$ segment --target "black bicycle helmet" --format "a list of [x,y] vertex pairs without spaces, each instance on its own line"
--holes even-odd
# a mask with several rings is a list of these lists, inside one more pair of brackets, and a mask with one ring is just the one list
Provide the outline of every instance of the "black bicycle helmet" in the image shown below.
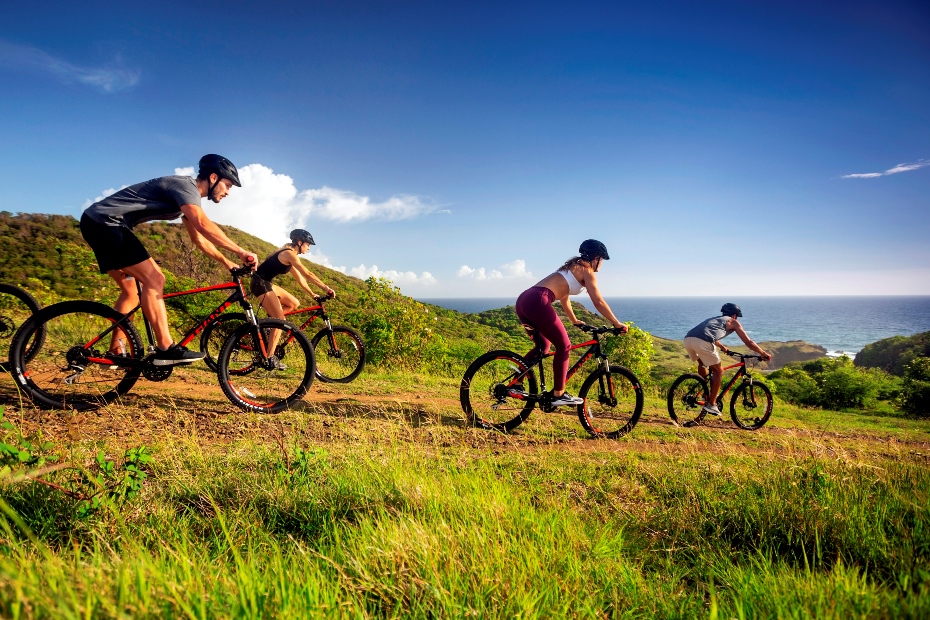
[[241,187],[236,166],[228,159],[219,155],[213,154],[207,154],[200,159],[199,164],[199,176],[204,177],[208,177],[210,173],[215,173],[221,178],[225,178],[232,182],[236,187]]
[[741,310],[739,306],[733,303],[726,303],[721,307],[721,311],[722,315],[729,316],[736,314],[738,318],[743,316]]
[[295,243],[298,242],[305,242],[311,245],[315,245],[312,235],[307,231],[303,229],[295,229],[291,231],[290,236],[291,241]]
[[579,253],[582,258],[589,261],[599,257],[605,260],[609,260],[609,257],[606,246],[601,242],[593,239],[583,241],[579,248]]

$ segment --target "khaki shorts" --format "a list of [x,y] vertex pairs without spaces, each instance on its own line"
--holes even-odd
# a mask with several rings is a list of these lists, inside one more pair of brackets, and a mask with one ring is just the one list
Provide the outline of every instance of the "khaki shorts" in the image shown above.
[[691,360],[696,361],[700,360],[704,366],[711,366],[722,363],[717,348],[714,344],[696,337],[686,337],[684,340],[684,345],[688,353]]

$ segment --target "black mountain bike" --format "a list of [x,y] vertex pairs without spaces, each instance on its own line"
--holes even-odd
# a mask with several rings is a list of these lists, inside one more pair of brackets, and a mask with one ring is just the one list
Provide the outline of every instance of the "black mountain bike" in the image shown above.
[[[498,350],[486,353],[474,361],[466,371],[460,386],[460,402],[467,417],[474,426],[508,433],[526,420],[536,404],[545,412],[553,412],[556,408],[551,405],[551,393],[546,391],[542,359],[555,355],[554,352],[529,360],[514,352]],[[642,413],[644,396],[639,379],[627,368],[609,363],[601,348],[599,336],[606,333],[617,335],[621,333],[617,328],[585,326],[578,327],[592,335],[592,339],[573,346],[569,350],[589,347],[567,373],[568,380],[592,357],[597,357],[598,365],[583,382],[578,395],[586,401],[577,407],[577,414],[582,425],[594,438],[618,438],[624,436],[634,428]],[[531,336],[539,346],[535,329],[528,328]],[[539,384],[533,369],[533,365],[538,367]]]
[[[332,324],[323,304],[331,296],[314,296],[317,305],[295,310],[284,315],[300,327],[301,332],[305,330],[318,318],[322,319],[324,325],[310,340],[315,353],[316,371],[316,378],[325,382],[349,383],[362,372],[365,362],[365,346],[360,334],[352,328]],[[230,334],[247,321],[246,316],[241,313],[225,313],[205,329],[201,339],[201,351],[206,354],[205,362],[214,370],[218,368],[216,360],[222,345]],[[292,344],[292,338],[279,338],[275,354],[282,358],[286,356],[286,348]]]
[[[717,408],[723,411],[723,403],[727,394],[740,378],[744,378],[743,382],[734,390],[730,403],[730,414],[733,421],[739,428],[747,430],[758,430],[768,421],[773,409],[773,399],[769,388],[763,383],[753,378],[746,364],[747,359],[752,366],[763,359],[758,355],[747,355],[729,351],[729,356],[740,359],[738,363],[725,367],[723,371],[735,368],[740,368],[721,389],[717,399]],[[688,373],[680,376],[673,382],[667,397],[668,412],[672,420],[681,425],[689,427],[699,425],[707,415],[703,410],[709,391],[707,381],[698,374]]]
[[[10,344],[18,328],[35,313],[40,310],[40,306],[33,296],[26,291],[13,285],[0,283],[0,372],[8,371],[8,364]],[[24,355],[29,358],[33,357],[44,340],[45,336],[45,330],[37,330],[28,344]]]
[[[150,355],[156,349],[153,328],[142,315],[149,346],[146,350],[132,319],[140,305],[124,315],[104,304],[93,301],[66,301],[46,307],[24,323],[15,336],[11,348],[11,369],[19,388],[36,403],[49,408],[85,408],[101,406],[127,393],[142,375],[150,381],[164,381],[171,376],[174,366],[154,366]],[[184,335],[179,344],[186,346],[235,302],[241,306],[247,321],[227,337],[217,357],[219,383],[225,395],[241,409],[259,412],[277,412],[290,407],[305,395],[313,381],[315,369],[313,349],[305,335],[291,323],[275,319],[256,319],[242,286],[241,277],[251,272],[251,266],[231,269],[232,281],[218,285],[166,294],[165,298],[229,289],[232,294]],[[265,344],[267,329],[279,329],[294,342],[282,364],[276,363]],[[46,340],[31,358],[26,352],[36,330],[46,330]]]

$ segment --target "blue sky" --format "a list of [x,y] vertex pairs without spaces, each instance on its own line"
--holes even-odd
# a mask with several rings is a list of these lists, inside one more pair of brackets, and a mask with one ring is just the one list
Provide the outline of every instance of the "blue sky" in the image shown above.
[[0,41],[0,210],[78,214],[92,200],[122,186],[189,169],[204,152],[224,153],[242,169],[245,185],[221,204],[207,207],[210,216],[279,244],[298,224],[312,231],[318,243],[313,259],[357,276],[384,275],[417,297],[514,296],[549,273],[591,236],[606,242],[612,257],[598,277],[605,295],[930,294],[930,3],[853,1],[839,3],[780,2],[524,3],[315,2],[271,3],[22,3],[4,8]]

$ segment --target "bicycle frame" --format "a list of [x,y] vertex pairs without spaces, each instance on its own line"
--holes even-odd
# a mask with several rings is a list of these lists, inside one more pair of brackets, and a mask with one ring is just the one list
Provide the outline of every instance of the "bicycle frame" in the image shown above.
[[[220,290],[232,290],[232,293],[205,318],[196,324],[184,334],[179,344],[185,347],[212,322],[233,304],[238,303],[242,306],[250,323],[257,324],[255,315],[250,303],[246,299],[244,288],[238,275],[234,273],[232,282],[172,293],[164,294],[165,299]],[[101,357],[87,357],[88,361],[103,365],[110,365],[134,367],[148,365],[142,359],[130,358],[125,359]],[[88,349],[131,319],[134,314],[141,308],[141,302],[125,314],[111,326],[95,338],[84,345],[84,350]],[[150,351],[155,346],[156,342],[154,331],[148,319],[143,312],[143,321]],[[263,356],[268,357],[264,341],[260,337],[259,341]],[[141,284],[137,283],[137,289],[141,298]]]
[[[737,380],[745,376],[748,377],[752,377],[751,373],[747,370],[745,361],[741,361],[734,364],[721,368],[721,375],[730,369],[739,367],[739,369],[729,380],[724,387],[722,380],[721,383],[721,388],[718,394],[717,400],[717,404],[722,406],[726,396],[731,388],[736,384]],[[709,370],[707,379],[710,379],[710,372]]]
[[[609,363],[602,353],[599,339],[596,336],[587,341],[569,346],[569,352],[584,347],[589,347],[575,363],[571,365],[566,374],[566,382],[572,378],[585,363],[593,357],[598,357],[603,365]],[[525,394],[510,393],[512,397],[522,400],[531,400],[535,402],[541,401],[542,394],[546,392],[543,360],[554,356],[556,352],[552,351],[538,357],[534,356],[527,360],[527,369],[517,375],[508,387],[520,382],[534,366],[539,366],[540,394],[536,396]]]

